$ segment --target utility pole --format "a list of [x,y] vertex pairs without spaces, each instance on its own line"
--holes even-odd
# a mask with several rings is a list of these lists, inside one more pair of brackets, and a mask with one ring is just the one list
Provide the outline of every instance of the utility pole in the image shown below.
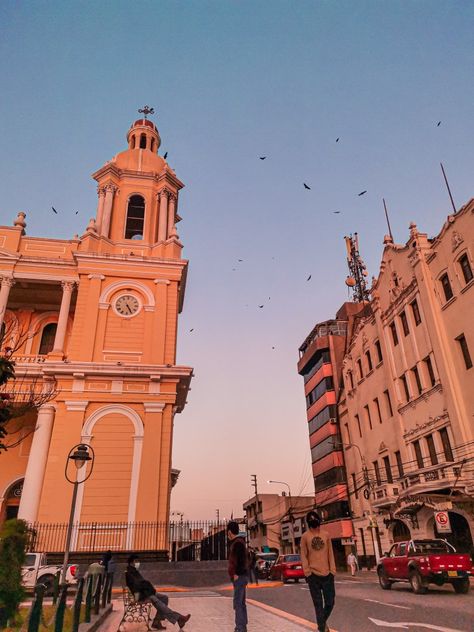
[[251,476],[251,483],[254,488],[255,492],[255,496],[258,496],[257,477],[257,475],[253,474]]
[[217,523],[219,523],[220,519],[220,510],[218,509],[216,509],[216,513]]
[[258,490],[257,479],[257,475],[252,473],[251,478],[251,483],[254,488],[255,492],[256,502],[256,509],[255,513],[256,525],[257,539],[258,537],[259,533],[259,516],[258,518],[259,510]]

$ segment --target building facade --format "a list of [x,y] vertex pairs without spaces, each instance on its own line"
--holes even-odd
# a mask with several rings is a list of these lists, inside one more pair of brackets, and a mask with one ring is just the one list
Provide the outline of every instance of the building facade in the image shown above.
[[[63,473],[69,450],[80,442],[91,445],[96,453],[93,475],[79,489],[75,522],[127,524],[143,521],[168,521],[169,513],[174,415],[184,409],[193,369],[176,364],[178,316],[183,306],[188,262],[181,257],[182,245],[176,231],[178,196],[183,185],[164,159],[157,154],[161,139],[154,123],[146,118],[135,121],[127,133],[128,147],[92,175],[98,186],[97,216],[90,221],[83,235],[67,240],[27,236],[25,214],[20,212],[11,227],[0,227],[0,317],[4,347],[15,348],[16,376],[40,391],[51,387],[55,397],[33,412],[14,422],[23,442],[0,455],[0,520],[15,515],[35,523],[67,522],[72,490]],[[124,526],[122,548],[134,548],[133,533]]]
[[307,411],[308,430],[311,450],[315,493],[314,502],[325,522],[325,527],[330,534],[338,565],[343,565],[351,546],[352,530],[351,516],[344,464],[344,456],[337,410],[337,403],[339,396],[343,361],[347,343],[358,317],[365,308],[365,304],[347,302],[340,308],[335,319],[319,323],[313,329],[299,349],[298,373],[303,377]]
[[[379,276],[372,283],[370,310],[359,322],[351,338],[343,363],[343,389],[340,394],[338,409],[358,555],[373,562],[397,540],[443,535],[461,551],[470,551],[473,545],[474,523],[474,321],[474,200],[449,217],[440,233],[431,240],[411,223],[409,241],[399,246],[386,236]],[[449,515],[451,532],[438,530],[436,520],[439,511]]]

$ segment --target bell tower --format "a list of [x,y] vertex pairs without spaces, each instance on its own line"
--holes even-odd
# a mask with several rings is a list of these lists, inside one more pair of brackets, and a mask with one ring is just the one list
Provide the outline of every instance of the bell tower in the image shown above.
[[98,204],[94,230],[98,237],[119,249],[120,253],[180,259],[182,245],[177,234],[176,224],[180,219],[177,213],[179,191],[184,186],[164,158],[158,155],[161,139],[156,125],[146,117],[154,111],[146,105],[143,110],[138,110],[144,116],[133,123],[127,133],[128,148],[115,156],[93,175],[98,184]]

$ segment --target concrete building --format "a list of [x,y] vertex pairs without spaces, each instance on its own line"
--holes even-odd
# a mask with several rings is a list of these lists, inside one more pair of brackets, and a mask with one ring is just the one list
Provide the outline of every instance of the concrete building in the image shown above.
[[[474,201],[472,200],[454,215],[450,215],[438,235],[431,240],[412,223],[407,243],[399,246],[386,236],[379,276],[372,283],[370,309],[359,321],[351,338],[343,363],[344,388],[339,397],[338,409],[358,554],[373,561],[395,541],[413,537],[432,537],[438,534],[448,538],[459,550],[470,550],[473,542],[474,526],[474,320]],[[447,512],[452,533],[436,527],[437,512]]]
[[259,494],[247,500],[243,505],[246,521],[249,540],[249,545],[261,551],[269,549],[281,553],[291,552],[292,544],[290,525],[296,523],[295,542],[298,547],[301,534],[302,518],[314,505],[313,498],[305,496],[293,496],[273,494]]
[[351,518],[337,408],[342,372],[342,366],[348,338],[350,338],[358,317],[364,313],[365,303],[347,302],[339,309],[335,319],[316,324],[299,349],[298,373],[303,376],[307,410],[308,429],[311,449],[315,494],[315,505],[325,521],[325,529],[330,533],[338,565],[343,565],[352,543],[352,527]]
[[181,257],[182,246],[176,230],[178,197],[183,184],[158,152],[161,137],[155,124],[145,118],[135,121],[127,133],[128,147],[93,174],[98,186],[98,208],[82,236],[66,240],[27,236],[25,214],[20,212],[11,227],[0,227],[0,325],[5,324],[3,346],[14,346],[24,336],[15,356],[17,375],[32,379],[40,390],[54,383],[56,396],[36,412],[18,421],[18,431],[26,436],[23,442],[0,456],[0,519],[17,514],[30,522],[47,523],[67,522],[73,487],[65,480],[64,469],[69,449],[80,442],[92,445],[95,451],[95,469],[90,479],[80,487],[75,519],[78,523],[105,522],[123,530],[122,548],[134,548],[133,531],[125,525],[139,521],[168,521],[170,492],[179,472],[171,470],[174,415],[184,409],[193,369],[176,364],[178,314],[183,306],[188,262]]

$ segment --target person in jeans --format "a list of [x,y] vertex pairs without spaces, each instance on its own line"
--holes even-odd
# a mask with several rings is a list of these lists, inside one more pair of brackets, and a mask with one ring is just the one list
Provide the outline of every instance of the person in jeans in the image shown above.
[[327,622],[334,607],[335,599],[335,583],[334,579],[336,571],[334,555],[331,540],[328,533],[321,528],[321,517],[315,510],[308,512],[306,519],[308,529],[301,538],[301,556],[303,568],[315,609],[317,624],[319,632],[330,632]]
[[190,618],[190,614],[185,616],[179,613],[174,611],[168,607],[169,600],[167,595],[156,592],[155,587],[138,572],[140,563],[137,555],[131,555],[128,559],[128,564],[126,569],[125,578],[127,586],[134,595],[137,601],[149,600],[156,609],[156,615],[151,627],[158,630],[166,629],[162,622],[165,618],[173,624],[177,623],[181,630]]
[[230,544],[228,563],[228,570],[229,576],[233,584],[233,605],[235,612],[235,632],[247,632],[247,627],[248,621],[246,603],[246,587],[248,583],[248,555],[245,540],[239,536],[239,526],[237,522],[232,521],[227,524],[227,533]]

